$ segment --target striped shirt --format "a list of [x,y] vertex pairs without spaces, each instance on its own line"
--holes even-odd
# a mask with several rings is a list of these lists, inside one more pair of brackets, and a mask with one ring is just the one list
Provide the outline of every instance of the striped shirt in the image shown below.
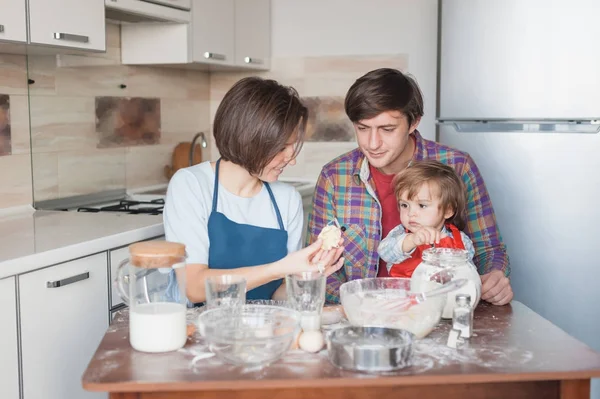
[[[336,219],[344,229],[344,266],[338,271],[327,278],[327,303],[339,303],[339,288],[345,282],[350,280],[376,277],[379,263],[378,246],[381,240],[381,207],[375,192],[373,179],[370,174],[368,162],[359,148],[338,157],[324,166],[318,179],[313,199],[313,206],[308,222],[307,243],[313,243],[324,226]],[[480,274],[488,273],[493,270],[502,270],[507,277],[510,273],[509,259],[497,225],[491,201],[483,179],[474,161],[468,154],[429,140],[423,139],[416,130],[414,134],[416,146],[413,161],[429,159],[436,160],[453,167],[464,183],[468,193],[467,210],[467,226],[464,231],[472,240],[475,250],[474,262]]]

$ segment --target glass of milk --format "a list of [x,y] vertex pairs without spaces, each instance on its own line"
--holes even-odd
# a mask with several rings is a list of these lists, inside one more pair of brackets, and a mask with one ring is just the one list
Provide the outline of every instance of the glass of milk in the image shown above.
[[129,320],[130,344],[137,351],[156,353],[178,350],[184,346],[187,338],[186,329],[186,310],[187,300],[185,292],[185,246],[182,244],[164,241],[147,241],[133,244],[129,246],[130,257],[118,266],[115,283],[119,293],[129,308]]

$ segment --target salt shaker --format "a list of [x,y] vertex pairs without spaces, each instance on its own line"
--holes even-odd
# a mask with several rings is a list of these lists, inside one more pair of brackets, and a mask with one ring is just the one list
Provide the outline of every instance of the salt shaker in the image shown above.
[[473,324],[473,310],[470,305],[471,299],[470,295],[466,294],[456,294],[456,305],[453,311],[453,321],[452,328],[456,330],[460,331],[460,338],[470,338],[472,334]]

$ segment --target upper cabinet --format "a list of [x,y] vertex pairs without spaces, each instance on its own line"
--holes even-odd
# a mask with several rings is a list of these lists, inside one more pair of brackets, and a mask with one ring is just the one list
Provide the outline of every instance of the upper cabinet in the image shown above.
[[270,0],[235,0],[235,65],[246,65],[261,69],[269,69],[270,65],[271,43],[271,9]]
[[265,70],[270,69],[271,29],[271,0],[192,0],[192,16],[190,24],[135,24],[123,25],[121,29],[122,63],[133,65],[182,65],[212,70],[225,69],[242,69]]
[[191,41],[192,47],[192,61],[218,64],[223,65],[234,65],[235,43],[235,38],[234,34],[235,30],[234,19],[235,5],[234,0],[194,0],[192,11]]
[[0,0],[0,41],[6,41],[23,43],[27,43],[26,5],[24,0]]
[[51,1],[45,0],[28,0],[29,8],[29,44],[57,46],[83,50],[106,51],[105,28],[105,10],[104,0],[55,0]]

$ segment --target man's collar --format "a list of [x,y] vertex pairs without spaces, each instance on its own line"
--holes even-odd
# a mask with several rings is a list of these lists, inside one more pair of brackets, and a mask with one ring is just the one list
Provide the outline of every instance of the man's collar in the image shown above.
[[[362,152],[362,150],[358,149],[361,151],[361,155],[353,171],[353,175],[355,179],[360,179],[360,181],[366,182],[369,180],[370,176],[369,164],[367,159]],[[418,130],[415,130],[412,134],[415,140],[415,149],[413,157],[409,163],[409,165],[414,161],[419,161],[427,158],[427,155],[424,140],[420,134]]]

